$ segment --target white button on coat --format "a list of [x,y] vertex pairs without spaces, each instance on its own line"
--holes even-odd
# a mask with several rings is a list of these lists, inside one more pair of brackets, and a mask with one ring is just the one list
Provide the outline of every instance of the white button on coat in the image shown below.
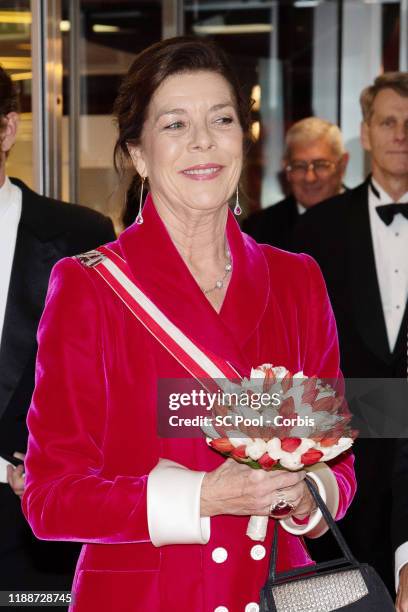
[[229,612],[227,607],[223,606],[219,606],[213,610],[215,611],[213,612]]
[[245,612],[259,612],[259,606],[257,603],[253,602],[249,603],[248,603],[245,608]]
[[250,554],[251,558],[255,560],[260,560],[264,558],[266,554],[266,550],[264,546],[259,544],[258,545],[254,545],[251,549]]
[[212,552],[212,558],[215,563],[221,563],[225,562],[228,556],[228,553],[226,549],[222,547],[216,547]]

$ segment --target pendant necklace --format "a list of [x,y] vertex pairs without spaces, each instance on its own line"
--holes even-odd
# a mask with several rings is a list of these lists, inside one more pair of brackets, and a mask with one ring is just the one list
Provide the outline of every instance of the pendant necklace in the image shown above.
[[226,253],[226,257],[227,261],[225,265],[224,272],[224,274],[222,278],[216,281],[215,285],[211,288],[206,290],[202,289],[203,293],[206,295],[216,290],[217,289],[222,289],[224,285],[226,279],[229,274],[231,273],[232,269],[232,264],[231,255],[229,250],[227,250]]

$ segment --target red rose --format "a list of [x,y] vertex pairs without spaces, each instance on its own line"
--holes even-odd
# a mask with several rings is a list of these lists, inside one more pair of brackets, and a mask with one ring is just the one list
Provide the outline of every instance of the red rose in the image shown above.
[[311,378],[307,379],[303,382],[304,390],[302,396],[302,403],[307,404],[311,404],[315,401],[317,396],[319,392],[316,386],[317,380],[315,376]]
[[265,470],[267,471],[273,468],[273,466],[277,464],[278,461],[270,457],[268,453],[265,453],[258,461],[259,465]]
[[332,396],[327,397],[321,398],[313,402],[312,407],[313,411],[325,411],[331,413],[336,409],[336,399]]
[[223,438],[214,439],[210,441],[210,446],[219,452],[224,453],[229,453],[234,450],[234,446],[232,445],[230,441],[227,437],[223,437]]
[[314,389],[302,394],[302,404],[306,404],[313,405],[316,400],[317,395],[318,395],[318,389]]
[[316,463],[320,460],[323,455],[324,454],[320,451],[316,449],[311,449],[301,455],[301,462],[305,465],[311,465]]
[[272,386],[276,381],[276,377],[274,372],[272,368],[266,368],[264,374],[265,372],[265,377],[263,383],[263,392],[268,392]]
[[238,460],[247,458],[246,451],[246,447],[245,445],[241,445],[237,447],[236,447],[231,451],[231,455],[234,459],[238,459]]
[[320,442],[323,438],[325,435],[325,433],[321,432],[316,432],[309,436],[314,442]]
[[280,415],[285,418],[293,418],[295,415],[295,407],[294,400],[292,396],[286,398],[281,404],[279,408],[279,415]]
[[283,378],[281,382],[282,391],[285,393],[293,386],[293,375],[291,372],[287,372],[287,373]]
[[283,438],[281,441],[281,449],[287,452],[292,452],[296,450],[301,443],[301,439],[297,437],[286,437],[288,438]]
[[341,435],[337,435],[339,436],[330,436],[323,438],[320,442],[321,446],[324,447],[329,447],[334,445],[337,444]]

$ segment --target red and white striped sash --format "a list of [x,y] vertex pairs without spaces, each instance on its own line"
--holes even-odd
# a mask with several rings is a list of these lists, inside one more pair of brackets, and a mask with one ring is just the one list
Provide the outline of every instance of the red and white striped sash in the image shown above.
[[198,346],[192,341],[175,325],[164,314],[145,294],[141,288],[136,284],[129,266],[125,260],[109,248],[104,246],[75,257],[82,265],[94,269],[104,280],[135,317],[170,354],[202,385],[207,386],[209,380],[215,380],[218,387],[224,387],[225,379],[232,380],[242,379],[240,375],[229,362]]

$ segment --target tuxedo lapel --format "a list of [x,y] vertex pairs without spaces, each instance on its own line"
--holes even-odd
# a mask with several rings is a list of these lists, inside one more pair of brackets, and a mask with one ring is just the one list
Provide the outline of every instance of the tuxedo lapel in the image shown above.
[[5,411],[23,373],[25,367],[35,348],[36,332],[47,289],[50,269],[55,261],[60,257],[60,253],[53,242],[43,242],[31,231],[30,222],[31,213],[23,192],[22,215],[18,230],[14,257],[11,275],[3,331],[0,347],[0,418]]
[[[142,289],[163,312],[176,325],[192,340],[200,346],[230,361],[241,371],[246,371],[253,364],[248,364],[243,353],[243,347],[247,339],[256,328],[266,308],[269,292],[269,278],[267,264],[261,249],[251,238],[243,236],[233,215],[229,212],[226,230],[232,259],[233,270],[226,296],[220,314],[215,311],[195,281],[173,243],[149,196],[144,208],[144,223],[140,226],[135,224],[120,235],[119,244],[137,282]],[[149,259],[140,259],[139,253],[149,253]]]
[[362,192],[355,190],[356,198],[349,201],[348,220],[348,231],[349,257],[348,266],[353,310],[356,326],[368,347],[379,357],[388,363],[391,358],[388,342],[384,315],[382,306],[380,290],[377,277],[374,252],[368,208],[368,181],[359,188]]
[[402,371],[399,375],[405,377],[408,371],[408,354],[407,350],[408,336],[408,301],[405,308],[404,316],[402,320],[393,354],[393,358],[397,360],[398,364],[402,364],[397,368]]

